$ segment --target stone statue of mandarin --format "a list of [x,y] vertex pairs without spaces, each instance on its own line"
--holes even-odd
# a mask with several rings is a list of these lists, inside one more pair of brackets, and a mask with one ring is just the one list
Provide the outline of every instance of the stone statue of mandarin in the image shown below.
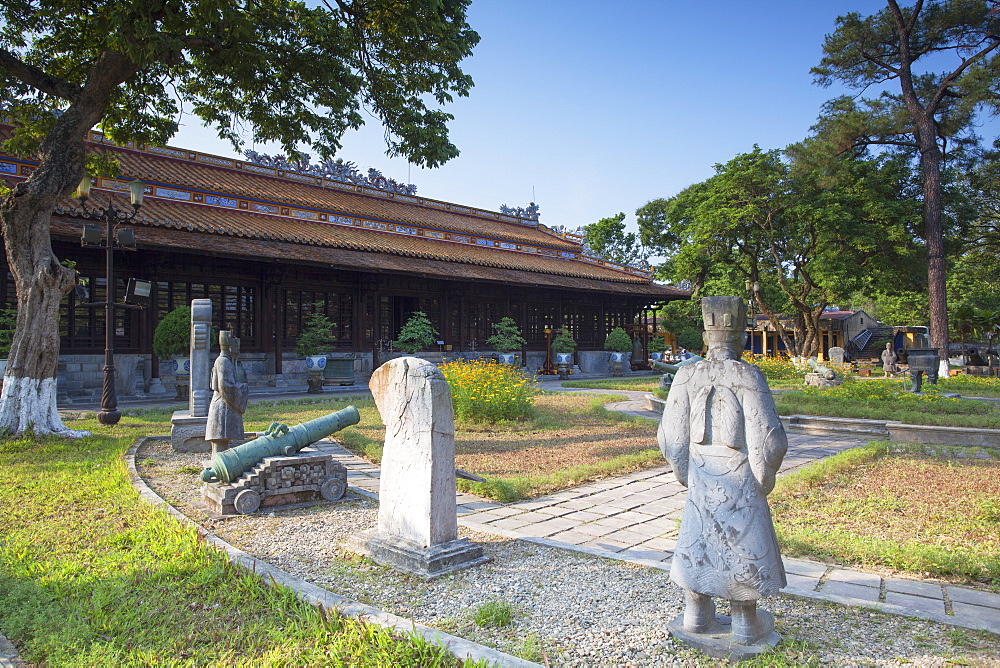
[[[689,489],[671,569],[671,580],[685,589],[685,611],[670,627],[683,630],[675,635],[707,652],[716,641],[724,655],[731,655],[732,646],[773,646],[780,639],[773,631],[773,616],[757,607],[757,600],[775,593],[787,583],[766,497],[773,487],[776,473],[787,450],[787,439],[763,373],[756,367],[739,360],[745,344],[746,305],[737,297],[708,297],[701,299],[705,326],[706,360],[680,368],[672,384],[658,432],[658,441],[678,480]],[[729,600],[732,612],[730,634],[723,637],[725,618],[716,619],[714,597]],[[709,644],[700,644],[696,634],[705,634]],[[756,650],[737,647],[738,652]]]
[[240,339],[233,337],[231,331],[220,331],[219,336],[221,351],[212,368],[210,378],[210,388],[214,391],[208,411],[205,440],[212,442],[212,455],[228,449],[230,441],[243,439],[244,435],[243,415],[247,407],[249,395],[249,384],[238,377],[238,371],[236,363],[240,350]]

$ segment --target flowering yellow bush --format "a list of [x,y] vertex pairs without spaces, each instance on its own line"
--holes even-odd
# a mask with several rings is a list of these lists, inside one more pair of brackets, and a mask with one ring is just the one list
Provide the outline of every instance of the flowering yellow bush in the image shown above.
[[947,378],[940,378],[939,383],[951,390],[956,390],[960,389],[969,390],[981,390],[985,389],[996,390],[1000,390],[1000,378],[983,376],[977,376],[966,374],[961,374]]
[[444,364],[440,367],[450,387],[455,414],[458,419],[490,422],[519,419],[530,415],[537,389],[533,384],[534,379],[518,367],[494,362],[458,360]]
[[915,403],[959,402],[959,399],[942,396],[937,387],[925,382],[921,394],[914,394],[904,390],[902,383],[879,380],[857,380],[857,381],[830,388],[806,387],[800,391],[808,395],[814,395],[829,398],[838,398],[867,403],[892,401],[896,402]]
[[808,367],[804,369],[799,369],[789,358],[784,356],[776,357],[769,357],[748,352],[744,352],[742,357],[743,361],[754,365],[761,369],[767,379],[772,380],[801,378],[805,372],[809,371]]

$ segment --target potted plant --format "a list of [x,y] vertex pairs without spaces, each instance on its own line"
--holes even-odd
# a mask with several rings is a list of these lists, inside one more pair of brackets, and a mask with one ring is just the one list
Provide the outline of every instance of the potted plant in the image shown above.
[[662,361],[666,347],[663,337],[654,335],[648,342],[648,349],[654,362]]
[[306,368],[309,373],[322,373],[327,363],[326,352],[334,342],[332,334],[333,323],[329,319],[320,309],[318,303],[314,312],[306,318],[297,338],[294,350],[295,354],[306,358]]
[[516,358],[512,351],[520,349],[526,342],[515,320],[509,317],[503,317],[498,323],[493,324],[494,334],[486,340],[487,344],[493,347],[499,354],[500,362],[514,365]]
[[604,345],[605,350],[611,351],[611,360],[613,373],[616,377],[622,375],[624,364],[626,360],[630,357],[633,346],[631,338],[622,327],[614,327],[607,336]]
[[559,374],[561,378],[565,378],[568,373],[568,367],[572,365],[573,361],[573,353],[576,348],[576,343],[570,332],[567,328],[561,328],[556,334],[552,340],[551,345],[551,349],[556,358],[556,364],[559,369]]
[[5,373],[6,366],[16,324],[17,312],[15,309],[5,308],[7,309],[0,309],[0,380]]
[[397,339],[393,341],[392,345],[407,353],[412,354],[429,347],[437,340],[438,334],[427,316],[424,312],[414,311],[402,328]]
[[161,360],[173,359],[176,388],[176,398],[183,401],[187,396],[186,388],[190,372],[190,363],[189,359],[190,349],[191,311],[190,306],[181,306],[169,312],[160,322],[154,331],[153,342],[153,353]]

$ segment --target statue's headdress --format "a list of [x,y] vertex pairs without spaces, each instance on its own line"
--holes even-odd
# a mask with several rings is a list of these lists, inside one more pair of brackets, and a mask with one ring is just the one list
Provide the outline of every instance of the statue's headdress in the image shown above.
[[702,298],[701,302],[705,331],[713,330],[744,331],[746,327],[747,306],[745,301],[738,297],[732,296],[713,296]]

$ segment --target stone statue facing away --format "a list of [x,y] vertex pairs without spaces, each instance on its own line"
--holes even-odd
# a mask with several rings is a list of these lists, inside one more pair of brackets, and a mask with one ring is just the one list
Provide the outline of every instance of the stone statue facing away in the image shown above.
[[897,361],[898,363],[898,357],[893,349],[893,345],[892,342],[887,342],[885,350],[881,353],[881,357],[884,371],[887,376],[896,373],[898,370]]
[[[771,614],[757,608],[757,600],[775,593],[787,583],[766,497],[774,487],[775,476],[787,449],[787,439],[763,373],[758,368],[739,360],[745,341],[746,306],[738,297],[707,297],[702,299],[707,355],[704,361],[679,368],[667,399],[657,438],[662,451],[673,467],[677,479],[689,489],[671,569],[671,580],[685,589],[685,611],[668,625],[672,635],[710,655],[740,660],[762,652],[779,641]],[[713,598],[728,599],[732,613],[731,620],[716,614]]]
[[249,395],[249,385],[245,380],[238,377],[237,359],[240,351],[240,339],[233,337],[231,331],[220,331],[219,336],[221,352],[215,362],[210,375],[210,387],[214,392],[209,407],[205,438],[212,443],[212,454],[227,450],[231,440],[241,440],[244,436],[243,415],[247,407]]

